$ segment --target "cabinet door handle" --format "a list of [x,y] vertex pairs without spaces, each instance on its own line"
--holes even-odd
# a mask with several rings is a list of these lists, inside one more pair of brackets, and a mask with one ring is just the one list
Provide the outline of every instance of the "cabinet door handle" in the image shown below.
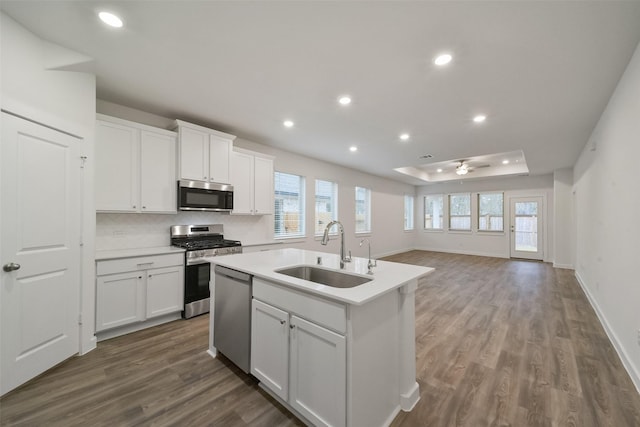
[[293,324],[288,325],[290,326],[290,329],[294,329],[295,327],[295,325]]
[[146,209],[146,206],[142,206],[142,209]]
[[283,325],[286,323],[286,320],[280,320],[280,324]]
[[203,177],[204,180],[208,180],[207,179],[206,175],[205,177]]
[[138,276],[138,279],[142,279],[142,276]]
[[135,209],[136,207],[136,205],[134,205],[131,207]]

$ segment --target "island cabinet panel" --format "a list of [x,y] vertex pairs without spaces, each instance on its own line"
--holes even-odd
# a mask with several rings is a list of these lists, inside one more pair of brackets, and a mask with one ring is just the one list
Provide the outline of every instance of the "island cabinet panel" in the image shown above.
[[284,401],[288,400],[289,366],[289,313],[254,299],[252,299],[252,327],[251,346],[252,350],[251,365],[251,373],[273,392]]
[[318,324],[336,332],[346,334],[346,305],[315,296],[257,278],[254,278],[253,287],[253,296],[258,299],[266,302]]
[[293,408],[316,425],[321,426],[346,426],[346,341],[345,337],[293,315],[290,321],[290,396],[289,401]]

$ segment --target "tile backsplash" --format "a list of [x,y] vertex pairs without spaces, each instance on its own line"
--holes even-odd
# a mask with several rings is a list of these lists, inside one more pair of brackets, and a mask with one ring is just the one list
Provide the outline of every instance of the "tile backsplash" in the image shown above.
[[96,250],[111,250],[166,246],[170,245],[169,228],[174,225],[201,224],[224,224],[224,238],[238,240],[244,244],[263,243],[273,241],[273,215],[260,216],[240,215],[206,212],[180,212],[176,214],[138,214],[116,213],[96,213]]

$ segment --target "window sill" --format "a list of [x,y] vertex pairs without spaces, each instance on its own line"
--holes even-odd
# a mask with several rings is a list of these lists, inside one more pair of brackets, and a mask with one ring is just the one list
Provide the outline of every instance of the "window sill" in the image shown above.
[[301,243],[306,241],[307,236],[303,235],[298,235],[296,236],[284,236],[274,237],[274,240],[279,241],[287,241],[291,243],[297,243],[292,241],[296,240],[300,240]]
[[480,235],[493,236],[503,236],[507,234],[503,231],[499,231],[481,230],[476,230],[476,233]]
[[365,231],[361,232],[356,232],[355,235],[357,237],[369,237],[373,234],[372,233],[371,231]]
[[423,229],[423,232],[430,233],[443,233],[444,231],[444,229]]
[[450,229],[449,228],[448,233],[453,234],[472,234],[472,231],[470,230],[464,230]]
[[[323,234],[319,234],[314,235],[314,241],[318,241],[322,240],[323,236]],[[338,233],[330,233],[329,236],[329,238],[333,238],[338,237]]]

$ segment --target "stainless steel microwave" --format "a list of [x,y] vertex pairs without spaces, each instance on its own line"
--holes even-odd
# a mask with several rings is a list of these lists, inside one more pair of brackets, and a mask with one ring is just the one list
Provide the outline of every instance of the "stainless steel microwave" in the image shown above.
[[205,211],[230,212],[233,208],[233,185],[222,184],[199,181],[180,180],[178,183],[178,210],[189,211]]

